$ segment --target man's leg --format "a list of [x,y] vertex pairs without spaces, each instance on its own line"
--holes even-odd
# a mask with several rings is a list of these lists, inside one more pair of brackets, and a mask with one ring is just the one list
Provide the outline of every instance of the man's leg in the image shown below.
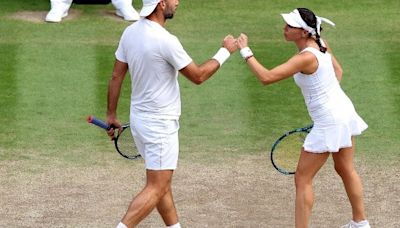
[[68,11],[71,5],[73,0],[52,0],[50,1],[51,5],[51,9],[46,16],[45,20],[48,22],[55,22],[55,23],[59,22],[65,17],[68,15]]
[[147,170],[146,173],[147,178],[147,182],[145,187],[132,201],[122,221],[127,227],[134,227],[147,216],[149,215],[154,208],[158,205],[160,201],[171,189],[171,185],[173,170]]
[[165,225],[170,226],[174,225],[178,223],[178,217],[173,199],[172,193],[172,189],[170,189],[164,196],[157,205],[157,209],[163,220],[165,224]]

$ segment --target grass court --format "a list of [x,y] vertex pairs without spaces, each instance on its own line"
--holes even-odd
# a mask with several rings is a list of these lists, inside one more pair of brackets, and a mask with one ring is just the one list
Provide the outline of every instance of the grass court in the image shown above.
[[[121,33],[129,23],[113,15],[113,5],[72,5],[69,16],[58,24],[45,23],[44,18],[50,6],[49,0],[1,0],[0,6],[0,227],[113,227],[118,223],[131,199],[144,185],[143,161],[129,161],[119,156],[104,132],[87,124],[85,119],[88,114],[105,119],[107,86],[113,66],[114,55]],[[398,87],[400,80],[399,0],[392,0],[338,1],[281,1],[259,0],[246,1],[232,0],[181,0],[175,17],[166,24],[167,29],[178,37],[189,54],[199,64],[212,57],[227,34],[238,36],[242,31],[248,34],[252,51],[264,65],[271,68],[287,60],[297,51],[294,44],[286,42],[283,37],[283,21],[279,13],[289,12],[298,7],[306,7],[336,23],[335,29],[325,24],[322,37],[328,40],[344,71],[342,87],[352,100],[359,114],[369,124],[369,129],[357,138],[356,165],[364,184],[367,214],[372,227],[400,227],[397,217],[400,210],[400,153],[400,91]],[[300,92],[292,78],[269,86],[262,86],[250,72],[237,51],[212,78],[201,86],[196,86],[181,76],[182,111],[180,137],[180,164],[174,176],[174,193],[181,224],[186,227],[294,227],[294,182],[292,177],[283,176],[274,170],[269,160],[269,150],[274,141],[285,131],[311,123]],[[317,176],[315,184],[315,201],[311,227],[338,227],[351,220],[351,211],[341,181],[335,174],[330,160]],[[129,77],[127,77],[119,104],[119,119],[126,122],[129,114]],[[139,227],[161,227],[163,223],[155,211]],[[141,9],[141,1],[134,0],[134,8]]]

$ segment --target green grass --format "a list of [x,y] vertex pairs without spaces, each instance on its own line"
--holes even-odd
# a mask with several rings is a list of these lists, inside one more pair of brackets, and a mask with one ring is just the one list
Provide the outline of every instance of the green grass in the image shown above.
[[[99,11],[106,9],[113,10],[111,5],[88,6],[82,5],[71,7],[81,12],[80,17],[57,24],[35,23],[13,19],[9,16],[18,11],[48,11],[50,2],[29,0],[23,1],[1,0],[0,8],[0,161],[30,159],[39,162],[57,157],[63,163],[91,164],[97,162],[91,157],[114,150],[102,131],[88,125],[85,121],[86,115],[93,114],[101,118],[105,117],[107,84],[112,70],[116,45],[123,30],[129,23],[104,17]],[[400,102],[399,77],[400,41],[397,35],[400,31],[398,11],[400,4],[398,0],[376,1],[370,0],[361,5],[356,1],[277,1],[255,0],[245,2],[237,0],[203,0],[199,1],[182,1],[174,19],[167,22],[167,29],[179,37],[185,48],[198,64],[210,58],[217,50],[223,37],[229,33],[236,36],[241,32],[246,32],[250,39],[250,45],[259,60],[269,68],[283,62],[296,52],[294,45],[284,41],[282,34],[283,22],[279,14],[303,6],[311,8],[319,15],[329,18],[337,24],[336,28],[325,26],[324,37],[328,39],[344,70],[343,88],[352,99],[359,113],[369,125],[369,129],[358,140],[358,151],[370,159],[399,159]],[[291,79],[266,87],[262,86],[250,72],[239,56],[235,53],[212,79],[200,86],[195,86],[181,76],[182,109],[180,138],[181,144],[181,158],[186,159],[199,158],[214,154],[220,160],[225,156],[266,153],[276,138],[284,131],[310,123],[300,92]],[[122,121],[128,120],[129,81],[126,81],[120,103],[119,115]],[[141,6],[140,1],[134,0],[134,6]]]

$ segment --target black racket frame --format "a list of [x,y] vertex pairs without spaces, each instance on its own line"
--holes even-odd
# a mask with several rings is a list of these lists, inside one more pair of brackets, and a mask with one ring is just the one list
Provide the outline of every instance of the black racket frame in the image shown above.
[[308,134],[311,130],[313,128],[313,124],[307,126],[306,127],[298,128],[295,129],[287,132],[278,138],[272,146],[271,148],[270,155],[270,159],[273,166],[276,170],[283,174],[288,175],[294,175],[295,173],[295,171],[288,171],[278,166],[274,161],[274,152],[277,147],[282,140],[290,135],[295,133],[304,132]]

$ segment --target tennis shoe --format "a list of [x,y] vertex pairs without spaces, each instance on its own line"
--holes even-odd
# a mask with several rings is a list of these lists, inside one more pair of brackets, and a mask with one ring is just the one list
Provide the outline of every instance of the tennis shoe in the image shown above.
[[358,222],[358,223],[352,220],[349,223],[341,227],[342,228],[370,228],[369,222],[366,220],[362,220],[364,221]]
[[124,20],[129,21],[136,21],[140,19],[139,13],[132,7],[134,6],[128,5],[130,6],[125,6],[116,10],[116,15],[122,17]]
[[57,4],[52,4],[51,9],[46,16],[45,21],[48,22],[52,22],[56,23],[61,22],[62,18],[66,17],[68,15],[68,11],[70,6],[69,4],[61,3],[55,3]]

